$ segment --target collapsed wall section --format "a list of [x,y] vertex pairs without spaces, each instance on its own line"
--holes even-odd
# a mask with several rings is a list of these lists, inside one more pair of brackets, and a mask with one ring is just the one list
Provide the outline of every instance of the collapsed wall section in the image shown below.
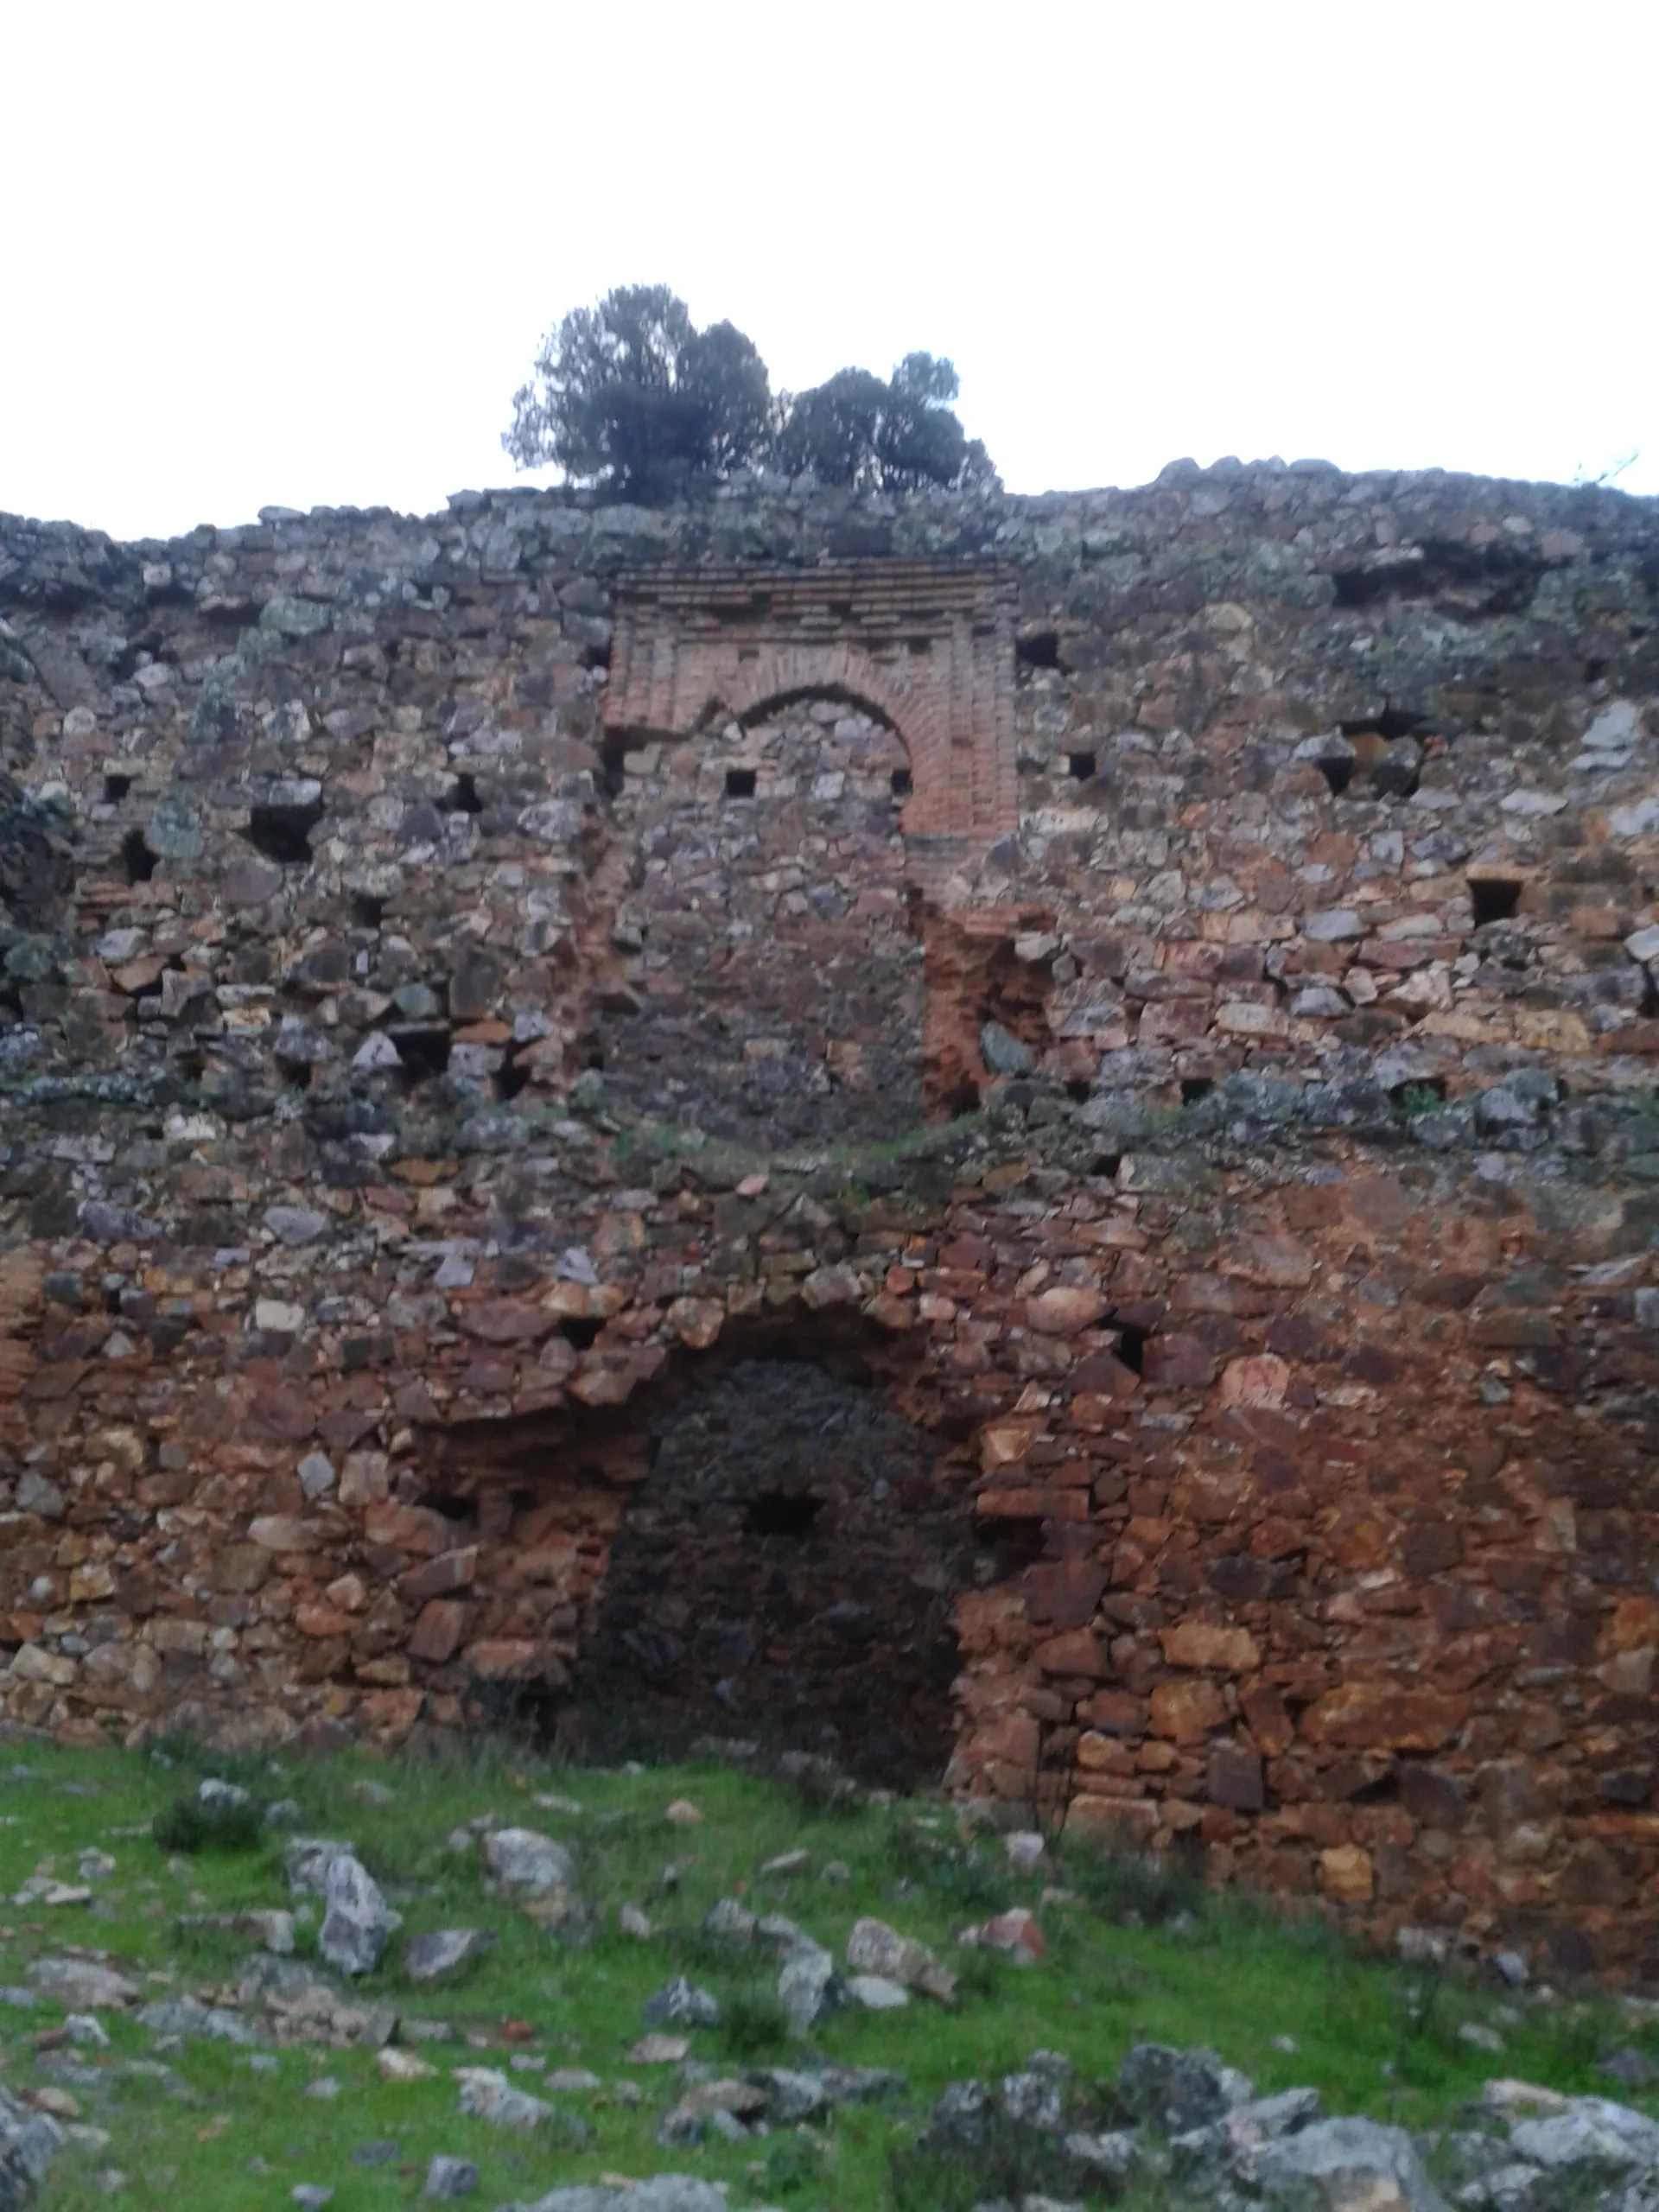
[[[842,1656],[728,1606],[757,1543],[782,1605],[819,1620],[861,1571],[915,1591],[916,1662],[893,1769],[949,1751],[950,1780],[1361,1914],[1550,1942],[1563,1964],[1658,1961],[1654,1500],[1659,909],[1659,531],[1649,505],[1605,493],[1232,466],[1076,499],[875,502],[741,486],[703,508],[651,515],[551,493],[465,498],[433,520],[327,513],[131,549],[67,529],[0,523],[3,953],[0,1391],[8,1503],[0,1605],[7,1715],[71,1738],[183,1719],[251,1740],[412,1729],[514,1708],[573,1726],[598,1654],[654,1649],[665,1739],[743,1703],[789,1733]],[[879,1387],[842,1421],[926,1463],[924,1488],[861,1477],[814,1610],[787,1528],[747,1529],[754,1480],[709,1477],[718,1541],[699,1548],[697,1438],[725,1417],[781,1440],[853,1328]],[[726,1645],[652,1618],[665,1558],[686,1555]],[[807,1378],[730,1395],[747,1332],[781,1331]],[[937,1678],[955,1638],[948,1726]]]

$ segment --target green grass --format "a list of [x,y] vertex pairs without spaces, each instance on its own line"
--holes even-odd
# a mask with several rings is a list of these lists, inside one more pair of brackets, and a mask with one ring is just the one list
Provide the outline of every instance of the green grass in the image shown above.
[[[110,2204],[98,2176],[112,2166],[128,2177],[117,2204],[136,2212],[276,2212],[302,2180],[334,2184],[336,2212],[382,2212],[416,2202],[429,2159],[440,2150],[479,2162],[480,2209],[537,2196],[557,2183],[676,2168],[730,2182],[733,2209],[769,2202],[810,2212],[861,2212],[889,2203],[889,2156],[907,2147],[945,2082],[1014,2069],[1038,2046],[1065,2051],[1085,2082],[1112,2074],[1135,2039],[1211,2044],[1268,2091],[1313,2082],[1329,2106],[1427,2127],[1452,2116],[1491,2074],[1514,2074],[1570,2091],[1610,2088],[1594,2068],[1608,2048],[1643,2040],[1607,2002],[1520,2003],[1499,2056],[1459,2041],[1463,2020],[1491,2021],[1504,1999],[1487,1983],[1360,1956],[1316,1918],[1287,1918],[1249,1900],[1208,1899],[1173,1871],[1160,1879],[1062,1851],[1046,1875],[1077,1900],[1040,1907],[1050,1958],[1028,1971],[950,1943],[963,1922],[1042,1890],[1007,1872],[995,1836],[964,1843],[950,1808],[937,1801],[827,1813],[776,1785],[707,1766],[624,1774],[558,1768],[487,1744],[391,1764],[357,1756],[162,1764],[133,1753],[24,1750],[32,1780],[7,1781],[11,1756],[0,1754],[0,1984],[21,1983],[29,1958],[76,1945],[107,1951],[159,1995],[219,1995],[251,1947],[245,1937],[175,1925],[177,1916],[288,1904],[278,1837],[184,1857],[157,1844],[151,1823],[207,1771],[299,1802],[298,1831],[351,1838],[414,1932],[454,1923],[496,1928],[502,1939],[458,1986],[410,1988],[395,1942],[364,1999],[456,2024],[457,2042],[422,2047],[439,2077],[404,2085],[382,2080],[368,2051],[282,2047],[275,2075],[254,2074],[244,2050],[189,2042],[161,2080],[126,2074],[121,2062],[148,2056],[149,2038],[130,2020],[107,2011],[106,2088],[78,2090],[84,2122],[109,2130],[108,2146],[61,2156],[41,2200],[46,2212],[86,2212]],[[715,1947],[698,1926],[716,1897],[740,1889],[752,1909],[783,1910],[839,1953],[855,1917],[870,1912],[931,1943],[964,1972],[957,2008],[835,2015],[815,2038],[828,2058],[898,2068],[912,2085],[906,2105],[849,2109],[815,2134],[669,2152],[655,2144],[656,2124],[677,2093],[671,2069],[629,2066],[645,1996],[680,1971],[716,1990],[728,2007],[722,2027],[693,2031],[693,2054],[723,2066],[768,2062],[790,2051],[760,1959]],[[588,1948],[569,1949],[484,1888],[479,1862],[446,1852],[450,1829],[488,1809],[571,1842],[606,1926]],[[642,2089],[638,2107],[576,2094],[556,2100],[592,2120],[596,2139],[581,2153],[509,2135],[459,2113],[452,2067],[500,2065],[524,2050]],[[31,2039],[62,2011],[45,1999],[29,2012],[0,2007],[1,2078],[16,2089],[39,2081]],[[80,1853],[95,1847],[118,1862],[87,1906],[10,1903],[34,1873],[77,1882]],[[643,1942],[616,1932],[618,1905],[640,1904],[660,1932]],[[810,1871],[763,1881],[763,1861],[804,1847]],[[353,2165],[353,2149],[386,2139],[400,2146],[391,2164]],[[671,1825],[664,1812],[679,1796],[700,1808],[700,1824]],[[536,1808],[538,1790],[579,1800],[579,1816]],[[353,1794],[365,1779],[393,1789],[389,1806]],[[324,2074],[340,2085],[331,2102],[302,2094]],[[506,2020],[530,2024],[531,2044],[504,2042]],[[838,1859],[849,1878],[830,1881],[818,1870]]]

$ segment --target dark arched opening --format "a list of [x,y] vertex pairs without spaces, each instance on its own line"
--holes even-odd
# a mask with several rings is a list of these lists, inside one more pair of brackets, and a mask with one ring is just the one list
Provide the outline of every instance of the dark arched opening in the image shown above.
[[939,1479],[937,1441],[900,1414],[869,1381],[806,1358],[746,1359],[692,1387],[649,1427],[647,1478],[626,1503],[585,1640],[575,1688],[595,1757],[683,1758],[701,1737],[741,1738],[772,1752],[795,1749],[825,1755],[870,1783],[910,1788],[939,1780],[955,1735],[950,1687],[958,1669],[953,1601],[967,1573],[969,1540],[961,1489]]
[[[938,1783],[955,1744],[956,1599],[975,1580],[971,1468],[960,1425],[939,1426],[934,1377],[904,1339],[871,1332],[850,1315],[796,1312],[767,1323],[732,1324],[716,1349],[679,1355],[623,1405],[575,1407],[430,1433],[418,1502],[453,1523],[454,1544],[482,1541],[474,1583],[439,1599],[450,1640],[420,1675],[423,1688],[457,1697],[463,1717],[510,1719],[599,1764],[684,1758],[706,1738],[828,1757],[870,1783],[909,1789]],[[495,1683],[479,1678],[474,1654],[551,1637],[563,1663]]]

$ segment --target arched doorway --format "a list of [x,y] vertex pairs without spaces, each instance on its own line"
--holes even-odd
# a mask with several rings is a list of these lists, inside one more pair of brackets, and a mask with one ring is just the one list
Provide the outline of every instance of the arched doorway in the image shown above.
[[649,1472],[628,1500],[585,1631],[575,1690],[590,1751],[601,1758],[683,1757],[700,1735],[753,1740],[766,1748],[823,1753],[870,1783],[910,1788],[938,1781],[953,1747],[956,1595],[968,1577],[971,1543],[963,1490],[938,1465],[938,1442],[906,1419],[853,1364],[789,1357],[745,1359],[696,1382],[656,1412],[645,1445]]
[[910,759],[896,730],[866,702],[818,694],[765,703],[741,720],[720,715],[692,739],[643,742],[615,755],[615,827],[632,845],[628,884],[612,922],[609,970],[593,993],[576,1046],[580,1063],[603,1070],[607,1093],[629,1112],[769,1149],[822,1143],[851,1146],[899,1138],[922,1122],[923,951],[909,912],[900,814],[910,791]]

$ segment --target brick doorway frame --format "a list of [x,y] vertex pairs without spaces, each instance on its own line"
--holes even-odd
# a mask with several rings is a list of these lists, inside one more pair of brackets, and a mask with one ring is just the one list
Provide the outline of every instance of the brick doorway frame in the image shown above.
[[616,631],[603,711],[607,733],[617,739],[692,738],[721,713],[747,722],[768,708],[810,696],[839,697],[869,709],[893,728],[910,760],[912,788],[900,814],[910,877],[917,889],[937,896],[950,875],[1018,825],[1014,708],[1015,598],[1012,573],[994,563],[881,560],[802,569],[727,565],[634,571],[619,585]]

